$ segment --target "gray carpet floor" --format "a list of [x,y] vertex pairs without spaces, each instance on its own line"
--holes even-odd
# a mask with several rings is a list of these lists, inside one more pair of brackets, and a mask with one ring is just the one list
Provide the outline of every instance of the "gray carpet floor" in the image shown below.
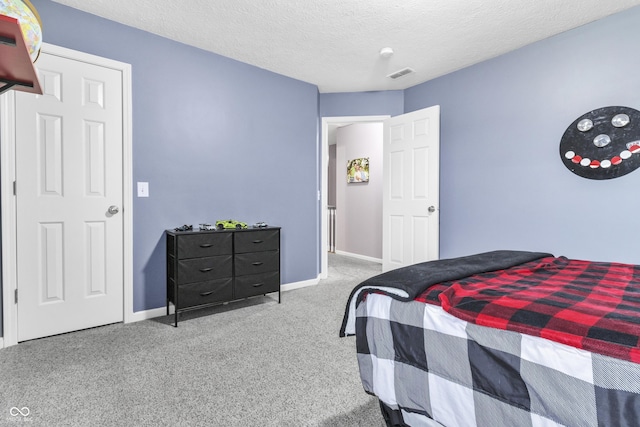
[[65,426],[352,426],[384,427],[376,398],[364,393],[359,377],[354,337],[339,338],[338,334],[348,295],[356,284],[382,271],[379,264],[330,254],[328,278],[316,286],[283,292],[281,305],[277,303],[277,296],[258,297],[217,307],[184,313],[177,328],[170,326],[171,318],[164,317],[130,324],[117,324],[26,342],[0,351],[0,425]]

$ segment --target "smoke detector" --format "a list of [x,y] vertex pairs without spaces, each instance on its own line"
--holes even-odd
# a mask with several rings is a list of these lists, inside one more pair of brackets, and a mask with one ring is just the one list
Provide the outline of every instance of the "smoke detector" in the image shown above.
[[385,47],[381,49],[379,53],[382,58],[390,58],[394,53],[393,49],[389,47]]

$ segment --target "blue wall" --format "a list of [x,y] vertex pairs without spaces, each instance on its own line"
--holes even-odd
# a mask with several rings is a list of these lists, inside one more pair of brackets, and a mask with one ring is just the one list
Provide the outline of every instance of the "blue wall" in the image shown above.
[[379,91],[375,92],[347,93],[330,93],[320,94],[320,117],[359,116],[378,116],[385,115],[394,116],[403,114],[404,110],[404,91]]
[[630,10],[528,46],[513,52],[411,88],[405,91],[405,113],[437,104],[441,105],[441,226],[440,231],[441,257],[448,257],[501,248],[543,250],[573,258],[624,262],[640,264],[640,233],[634,224],[640,216],[640,169],[617,179],[598,181],[581,178],[566,169],[559,158],[559,142],[565,130],[576,118],[593,109],[618,105],[640,109],[640,56],[636,52],[640,42],[640,7]]
[[316,86],[302,82],[122,25],[46,0],[33,0],[42,18],[46,42],[132,64],[133,98],[133,180],[150,182],[150,198],[133,198],[133,232],[134,312],[164,306],[165,302],[165,247],[164,230],[185,224],[194,224],[232,218],[251,223],[262,221],[282,227],[282,280],[284,284],[317,278],[318,243],[316,230],[318,205],[316,194],[318,95]]

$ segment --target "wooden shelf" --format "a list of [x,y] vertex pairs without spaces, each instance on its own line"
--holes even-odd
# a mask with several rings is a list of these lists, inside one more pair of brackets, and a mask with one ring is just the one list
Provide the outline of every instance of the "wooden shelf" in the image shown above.
[[36,70],[32,62],[17,19],[0,14],[0,94],[10,89],[39,94],[42,94]]

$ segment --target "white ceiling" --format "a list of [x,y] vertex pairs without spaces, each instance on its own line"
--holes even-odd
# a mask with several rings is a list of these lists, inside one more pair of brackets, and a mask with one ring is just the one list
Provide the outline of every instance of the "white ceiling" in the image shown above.
[[[639,0],[332,0],[53,0],[59,3],[290,77],[316,85],[321,93],[387,90],[400,90],[516,49],[523,46],[640,4]],[[406,67],[414,68],[415,73],[393,80],[385,76]],[[395,54],[387,60],[379,56],[382,47],[391,47]],[[43,35],[46,42],[46,21]]]

